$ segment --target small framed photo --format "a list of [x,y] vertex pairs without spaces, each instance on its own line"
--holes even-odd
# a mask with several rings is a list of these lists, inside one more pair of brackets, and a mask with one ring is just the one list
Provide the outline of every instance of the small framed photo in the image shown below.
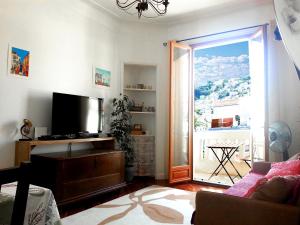
[[111,72],[109,71],[96,66],[94,66],[93,73],[93,82],[95,86],[100,87],[110,87],[111,83]]
[[137,131],[141,131],[142,129],[142,124],[134,124],[133,126],[133,130]]
[[15,47],[16,46],[9,45],[8,54],[8,74],[16,77],[27,78],[29,77],[30,65],[30,51],[28,50],[23,49]]

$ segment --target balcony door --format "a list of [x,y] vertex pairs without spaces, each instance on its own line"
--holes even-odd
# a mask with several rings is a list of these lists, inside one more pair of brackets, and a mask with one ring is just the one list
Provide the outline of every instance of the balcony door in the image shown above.
[[172,183],[191,180],[192,178],[192,103],[192,85],[191,58],[192,50],[190,46],[177,43],[171,40],[170,45],[170,101],[169,148],[169,182]]

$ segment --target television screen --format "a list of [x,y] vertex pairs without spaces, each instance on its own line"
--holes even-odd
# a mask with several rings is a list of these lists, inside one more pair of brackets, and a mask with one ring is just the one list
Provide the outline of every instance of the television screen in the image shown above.
[[103,103],[103,99],[81,96],[59,93],[53,93],[52,112],[52,135],[78,135],[82,133],[89,133],[94,134],[102,132],[102,125]]

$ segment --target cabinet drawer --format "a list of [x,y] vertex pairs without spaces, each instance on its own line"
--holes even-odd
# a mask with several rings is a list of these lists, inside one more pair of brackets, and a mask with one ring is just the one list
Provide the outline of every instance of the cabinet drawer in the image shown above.
[[117,152],[116,153],[96,155],[92,156],[84,157],[64,161],[64,170],[63,172],[65,181],[71,181],[75,180],[86,179],[94,177],[102,176],[115,173],[119,173],[123,165],[124,167],[123,153]]
[[106,188],[119,184],[124,181],[123,180],[123,175],[119,173],[115,173],[117,174],[111,174],[106,176],[96,177],[88,179],[81,180],[69,182],[63,184],[63,199],[67,199],[81,195],[90,194],[91,194],[100,190],[104,188]]
[[154,161],[154,154],[150,152],[151,153],[147,153],[139,154],[137,156],[139,164],[140,163],[153,163]]
[[137,166],[137,175],[142,176],[152,176],[154,172],[154,165],[152,164],[143,163],[139,163]]
[[139,137],[134,137],[134,143],[141,144],[150,144],[155,142],[155,138],[154,137],[144,136],[137,136]]
[[103,176],[111,174],[118,173],[121,171],[121,167],[124,166],[123,163],[123,158],[121,153],[112,153],[114,154],[106,155],[102,155],[96,156],[94,171],[93,170],[94,177]]
[[67,160],[64,161],[63,172],[62,170],[63,176],[63,180],[68,181],[76,180],[85,178],[89,178],[94,176],[94,171],[97,164],[96,160],[97,160],[95,156],[89,156],[91,157],[78,158]]

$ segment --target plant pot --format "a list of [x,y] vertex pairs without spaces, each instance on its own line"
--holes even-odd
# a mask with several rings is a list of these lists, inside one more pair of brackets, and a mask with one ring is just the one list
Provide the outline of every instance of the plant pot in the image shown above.
[[128,182],[132,182],[132,181],[134,177],[134,166],[126,166],[125,169],[125,181]]

